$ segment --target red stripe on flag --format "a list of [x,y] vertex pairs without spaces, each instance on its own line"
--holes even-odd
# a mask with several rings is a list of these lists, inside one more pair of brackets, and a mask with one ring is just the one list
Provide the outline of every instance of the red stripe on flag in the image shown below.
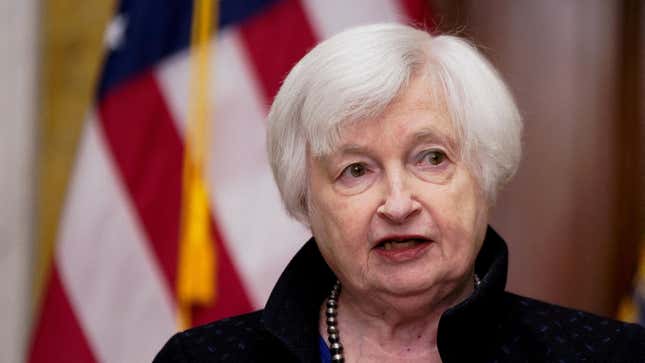
[[174,291],[177,271],[178,235],[183,150],[179,137],[171,122],[171,117],[151,73],[147,73],[108,93],[100,103],[99,108],[100,121],[107,143],[145,231],[158,259],[171,291]]
[[96,360],[82,331],[67,297],[56,266],[54,265],[47,285],[42,307],[33,334],[32,342],[29,346],[28,362],[32,363],[53,362],[95,362]]
[[429,30],[434,30],[436,25],[434,22],[430,6],[427,1],[423,0],[400,0],[401,7],[402,7],[412,24],[417,26],[421,26]]
[[[145,232],[158,259],[171,291],[175,292],[176,288],[182,171],[184,146],[157,82],[152,73],[148,72],[125,83],[107,93],[99,106],[100,119],[110,150],[137,211]],[[218,300],[214,307],[208,309],[210,316],[217,318],[247,312],[252,308],[240,278],[218,233],[214,232],[218,262]],[[213,221],[213,231],[218,229]]]
[[256,79],[260,81],[265,99],[269,104],[272,100],[286,75],[293,66],[316,42],[315,34],[307,19],[305,11],[298,0],[287,0],[277,2],[264,12],[248,20],[240,28],[243,40],[246,44],[246,50],[254,67]]

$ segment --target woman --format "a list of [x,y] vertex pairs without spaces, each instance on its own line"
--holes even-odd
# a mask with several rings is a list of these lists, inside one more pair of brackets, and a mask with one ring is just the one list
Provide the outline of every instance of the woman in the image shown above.
[[521,120],[511,96],[496,72],[474,48],[454,36],[434,36],[403,25],[381,24],[350,29],[318,45],[291,70],[277,96],[269,114],[268,150],[274,176],[288,213],[311,228],[313,237],[291,261],[275,287],[264,310],[179,333],[169,341],[155,359],[160,362],[225,361],[471,362],[532,361],[645,361],[645,335],[643,329],[504,292],[507,266],[507,246],[487,224],[489,211],[500,188],[513,176],[520,159]]

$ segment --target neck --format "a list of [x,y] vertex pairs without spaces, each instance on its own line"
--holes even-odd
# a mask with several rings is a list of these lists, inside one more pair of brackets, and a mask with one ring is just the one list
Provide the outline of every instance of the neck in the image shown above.
[[[446,289],[452,292],[432,291],[425,296],[386,297],[378,296],[365,296],[365,294],[355,294],[351,289],[343,288],[338,300],[338,308],[337,325],[345,352],[346,361],[408,361],[441,362],[437,346],[437,337],[439,321],[444,312],[470,295],[473,290],[473,282],[469,279],[456,288]],[[322,336],[327,337],[325,320],[321,318],[320,331]],[[320,316],[324,317],[324,310]]]

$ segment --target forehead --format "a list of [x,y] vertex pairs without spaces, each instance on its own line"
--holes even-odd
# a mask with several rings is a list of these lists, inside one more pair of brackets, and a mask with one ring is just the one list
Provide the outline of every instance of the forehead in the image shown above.
[[372,147],[378,147],[373,143],[392,139],[403,142],[414,141],[424,141],[441,142],[456,147],[458,139],[442,92],[436,87],[432,87],[422,79],[417,79],[410,83],[408,87],[388,106],[380,116],[372,118],[367,118],[341,125],[339,143],[332,149],[336,152],[363,146],[368,143]]

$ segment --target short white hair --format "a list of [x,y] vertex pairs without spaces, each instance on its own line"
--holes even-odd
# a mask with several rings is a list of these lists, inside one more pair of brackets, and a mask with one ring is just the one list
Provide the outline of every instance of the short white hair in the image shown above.
[[288,74],[275,98],[269,113],[267,142],[268,154],[274,177],[288,213],[303,223],[308,224],[307,196],[307,149],[315,156],[325,155],[333,151],[339,139],[341,127],[351,122],[378,117],[415,77],[424,77],[430,80],[429,86],[439,87],[458,138],[461,154],[491,204],[502,186],[509,181],[518,167],[521,155],[521,117],[510,93],[498,73],[474,47],[461,38],[449,35],[433,36],[422,30],[399,24],[375,24],[348,29],[320,43],[299,61]]

